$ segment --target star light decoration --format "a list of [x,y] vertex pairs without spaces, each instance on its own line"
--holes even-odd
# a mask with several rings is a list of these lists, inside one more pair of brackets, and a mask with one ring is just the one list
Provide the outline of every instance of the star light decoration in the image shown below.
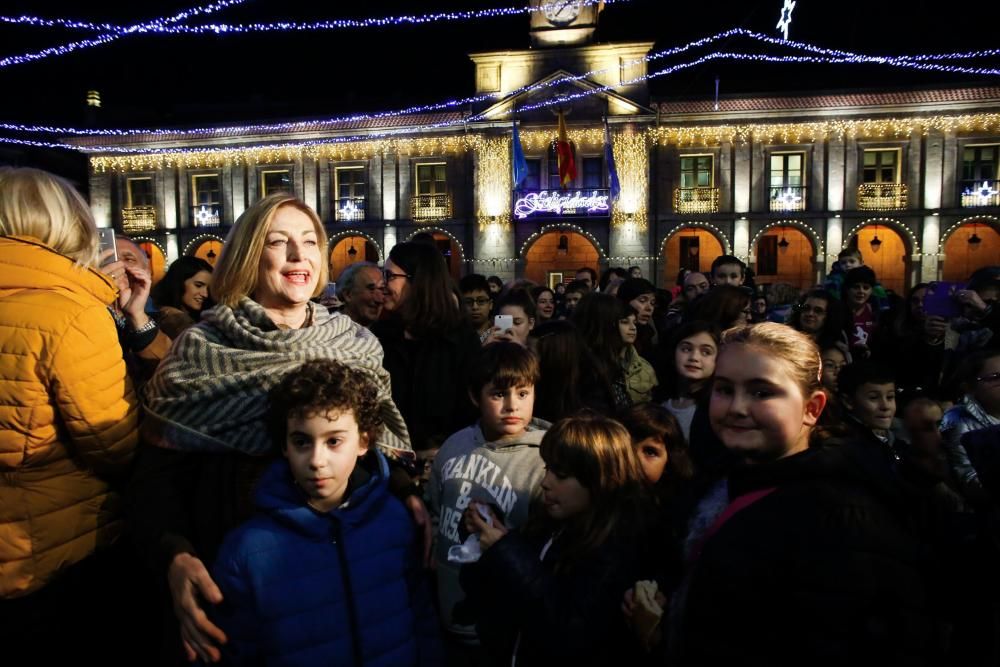
[[792,210],[798,206],[803,199],[790,188],[783,191],[776,199],[783,210]]
[[211,226],[218,225],[219,221],[218,212],[209,209],[205,206],[201,206],[197,213],[194,215],[197,226]]
[[994,196],[1000,193],[997,189],[993,188],[990,182],[984,180],[979,187],[974,189],[971,193],[977,195],[981,205],[988,205]]
[[792,19],[792,12],[796,5],[796,0],[784,0],[784,4],[781,11],[781,16],[776,28],[783,32],[783,40],[788,40],[788,32]]

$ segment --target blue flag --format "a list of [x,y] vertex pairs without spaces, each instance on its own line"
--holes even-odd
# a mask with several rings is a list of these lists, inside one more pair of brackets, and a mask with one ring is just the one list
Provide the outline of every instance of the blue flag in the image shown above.
[[519,189],[527,178],[528,174],[528,167],[519,136],[518,125],[517,121],[513,121],[513,128],[512,144],[513,150],[513,171],[514,189]]
[[612,144],[608,125],[605,119],[605,159],[608,169],[611,200],[613,201],[617,199],[620,193],[620,185],[614,158]]

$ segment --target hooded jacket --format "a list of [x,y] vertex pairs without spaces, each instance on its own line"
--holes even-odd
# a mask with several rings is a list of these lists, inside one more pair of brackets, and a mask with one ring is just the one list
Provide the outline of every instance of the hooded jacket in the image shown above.
[[440,659],[439,631],[428,588],[420,575],[416,534],[407,510],[387,489],[388,466],[383,454],[373,450],[359,461],[349,480],[347,499],[340,507],[325,513],[314,510],[295,483],[286,460],[275,461],[260,480],[255,496],[258,515],[228,535],[220,550],[212,574],[224,596],[223,604],[213,610],[214,619],[229,636],[224,655],[232,664],[334,666],[383,665],[387,667],[438,664]]
[[459,582],[460,563],[448,562],[448,549],[465,541],[466,536],[461,516],[471,501],[492,505],[497,515],[510,530],[525,524],[532,500],[538,497],[545,468],[538,447],[550,423],[534,418],[524,433],[516,439],[488,442],[478,424],[466,428],[452,435],[443,445],[434,460],[426,493],[427,504],[434,523],[435,535],[433,555],[437,566],[438,596],[443,621],[450,632],[474,642],[475,631],[470,619],[454,618],[455,607],[465,596]]
[[40,589],[64,569],[111,542],[121,532],[120,499],[107,480],[130,462],[137,440],[137,400],[122,357],[115,324],[107,308],[117,296],[112,283],[97,271],[82,267],[37,240],[25,237],[0,237],[0,480],[0,598],[19,597]]

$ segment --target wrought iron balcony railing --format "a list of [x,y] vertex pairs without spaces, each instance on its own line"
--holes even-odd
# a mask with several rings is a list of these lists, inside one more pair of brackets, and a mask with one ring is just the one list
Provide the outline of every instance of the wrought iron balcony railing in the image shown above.
[[694,188],[676,188],[674,194],[674,207],[676,213],[714,213],[719,211],[719,189],[715,187],[696,187]]
[[786,187],[774,187],[770,188],[770,211],[804,211],[807,207],[807,190],[806,186],[788,186]]
[[452,199],[451,194],[420,195],[413,196],[411,199],[411,219],[415,221],[423,221],[430,220],[447,219],[452,217]]
[[899,210],[907,207],[907,185],[899,183],[865,183],[858,186],[857,202],[858,210]]
[[335,219],[339,222],[351,222],[364,221],[366,217],[367,201],[365,197],[341,197],[336,200]]
[[125,233],[131,234],[154,231],[156,228],[156,208],[151,206],[124,207],[121,212],[122,216],[122,228]]
[[964,181],[961,197],[961,207],[970,207],[1000,206],[1000,181],[996,180],[984,180],[980,181]]

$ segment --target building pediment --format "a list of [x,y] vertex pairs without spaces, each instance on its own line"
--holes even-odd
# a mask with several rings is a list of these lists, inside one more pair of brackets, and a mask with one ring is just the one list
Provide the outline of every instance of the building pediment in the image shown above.
[[604,116],[653,114],[653,110],[633,100],[610,90],[601,90],[602,86],[594,81],[579,78],[565,70],[559,70],[533,83],[530,89],[510,94],[481,112],[482,120],[501,120],[516,117],[523,122],[551,122],[559,107],[566,111],[568,120],[587,119],[599,119]]

